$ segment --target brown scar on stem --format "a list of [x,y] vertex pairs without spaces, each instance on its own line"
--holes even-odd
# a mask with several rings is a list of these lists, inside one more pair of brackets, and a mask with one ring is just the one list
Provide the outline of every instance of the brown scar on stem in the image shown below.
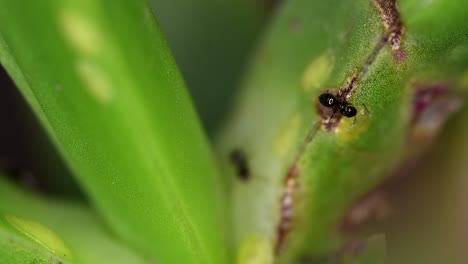
[[402,37],[404,33],[404,30],[395,0],[373,0],[374,4],[379,11],[383,24],[386,30],[386,37],[394,53],[394,59],[397,61],[401,61],[405,59],[405,53],[402,47]]
[[290,232],[292,227],[293,217],[294,193],[297,186],[297,179],[300,174],[299,170],[296,165],[292,165],[289,169],[284,183],[285,187],[281,196],[280,203],[280,220],[277,226],[277,237],[274,250],[275,255],[279,255],[283,249],[287,238]]
[[300,172],[298,168],[298,163],[305,152],[307,147],[313,139],[320,127],[320,122],[314,122],[311,129],[308,132],[303,142],[301,143],[292,163],[288,170],[283,184],[284,186],[280,199],[280,218],[277,225],[275,246],[274,247],[274,253],[278,256],[282,252],[293,225],[293,212],[295,196],[298,187],[298,179],[300,175]]

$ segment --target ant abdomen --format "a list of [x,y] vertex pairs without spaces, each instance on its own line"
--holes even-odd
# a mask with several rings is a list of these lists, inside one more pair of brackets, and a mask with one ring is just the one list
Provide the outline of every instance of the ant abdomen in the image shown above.
[[344,116],[348,117],[348,118],[356,116],[357,112],[356,108],[352,106],[348,105],[344,106],[346,107],[340,109],[341,114]]

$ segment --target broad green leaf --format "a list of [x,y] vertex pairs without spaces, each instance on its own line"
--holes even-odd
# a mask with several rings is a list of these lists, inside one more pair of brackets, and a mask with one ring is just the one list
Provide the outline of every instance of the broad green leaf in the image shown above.
[[44,261],[38,263],[73,263],[92,264],[101,262],[105,260],[112,263],[129,263],[140,264],[147,263],[147,261],[116,241],[92,213],[89,209],[80,204],[49,199],[23,191],[13,185],[2,176],[0,182],[0,263],[31,263],[32,259]]
[[[271,25],[265,37],[259,46],[253,62],[247,73],[228,123],[222,131],[218,140],[219,151],[224,160],[224,168],[232,180],[231,202],[233,206],[236,245],[240,251],[254,237],[269,241],[273,249],[278,237],[277,230],[280,219],[280,201],[284,188],[284,180],[309,131],[319,120],[316,107],[319,95],[328,89],[336,91],[363,66],[386,30],[372,0],[346,1],[341,0],[325,1],[298,0],[286,2]],[[359,110],[356,120],[343,118],[336,130],[329,132],[319,130],[312,142],[307,147],[297,166],[299,174],[293,194],[294,199],[292,227],[279,260],[286,262],[305,257],[324,256],[339,249],[348,238],[342,227],[348,211],[355,201],[369,191],[398,168],[407,154],[415,147],[408,137],[413,125],[410,121],[416,83],[430,85],[437,82],[445,83],[455,95],[468,85],[465,80],[468,67],[468,25],[462,21],[468,16],[467,1],[424,1],[415,0],[398,2],[404,29],[402,45],[406,55],[401,62],[395,61],[390,47],[387,43],[359,81],[349,102]],[[229,158],[233,150],[243,151],[251,174],[248,181],[238,179],[236,166]]]
[[151,12],[145,1],[76,0],[72,1],[22,1],[2,0],[0,12],[0,60],[40,119],[99,212],[117,235],[144,254],[160,263],[225,263],[224,228],[222,222],[222,198],[216,178],[216,171],[208,144],[195,114],[184,84]]

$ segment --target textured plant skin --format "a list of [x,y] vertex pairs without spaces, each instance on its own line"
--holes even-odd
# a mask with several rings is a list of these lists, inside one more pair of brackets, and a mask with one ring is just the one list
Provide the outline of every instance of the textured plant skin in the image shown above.
[[90,210],[81,204],[67,201],[59,201],[55,199],[47,199],[20,189],[6,180],[4,174],[0,179],[0,216],[0,263],[31,263],[32,259],[41,263],[75,263],[90,264],[99,263],[103,261],[115,263],[129,263],[140,264],[147,263],[147,261],[116,241],[107,231],[102,224]]
[[[221,133],[218,142],[219,150],[225,161],[224,167],[232,179],[231,201],[234,212],[236,244],[240,249],[253,237],[270,241],[272,249],[277,242],[277,226],[280,219],[280,198],[284,188],[284,179],[309,130],[319,121],[316,108],[318,96],[326,90],[341,87],[360,69],[385,32],[378,10],[370,0],[350,1],[304,1],[285,2],[257,50],[256,57],[248,71],[229,121]],[[414,0],[397,2],[404,30],[402,44],[404,56],[398,61],[388,45],[384,47],[362,77],[349,101],[359,110],[355,120],[343,118],[338,127],[330,132],[319,130],[297,165],[299,174],[297,186],[294,190],[293,220],[292,227],[279,258],[284,263],[305,257],[326,255],[339,249],[347,239],[343,224],[353,203],[398,169],[401,163],[417,147],[408,137],[415,125],[412,121],[415,83],[431,85],[436,82],[447,83],[455,98],[461,98],[468,85],[466,81],[468,61],[468,26],[463,20],[468,14],[467,1],[434,1],[428,2]],[[235,165],[228,158],[234,149],[243,151],[248,160],[250,175],[248,182],[237,178]]]
[[71,263],[63,258],[64,257],[58,255],[41,245],[36,241],[32,241],[31,238],[19,232],[10,226],[4,219],[0,219],[0,261],[3,263],[13,263],[17,264],[36,263],[44,264],[55,263]]
[[226,263],[221,206],[223,202],[215,177],[216,171],[210,150],[188,96],[182,79],[151,13],[145,1],[54,1],[18,1],[2,0],[0,12],[0,60],[38,116],[98,211],[116,234],[130,245],[158,263]]
[[70,262],[64,260],[50,253],[45,250],[40,248],[36,248],[34,244],[22,238],[10,233],[6,232],[3,229],[0,234],[3,237],[0,240],[0,260],[4,261],[4,263],[27,264],[31,263],[44,264],[58,263],[69,264]]

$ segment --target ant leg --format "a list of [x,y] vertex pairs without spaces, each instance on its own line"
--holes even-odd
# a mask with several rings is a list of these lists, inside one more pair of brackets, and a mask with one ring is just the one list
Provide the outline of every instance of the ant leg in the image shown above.
[[[361,105],[365,108],[364,109],[365,114],[370,114],[370,112],[364,103]],[[357,116],[354,116],[353,125],[354,125],[356,124]]]
[[364,108],[366,113],[370,114],[370,112],[364,103],[362,103],[362,104]]
[[[365,114],[370,114],[370,112],[364,103],[362,103],[362,105],[364,108]],[[356,120],[357,118],[358,117],[354,116],[353,125],[357,124],[356,123]]]

